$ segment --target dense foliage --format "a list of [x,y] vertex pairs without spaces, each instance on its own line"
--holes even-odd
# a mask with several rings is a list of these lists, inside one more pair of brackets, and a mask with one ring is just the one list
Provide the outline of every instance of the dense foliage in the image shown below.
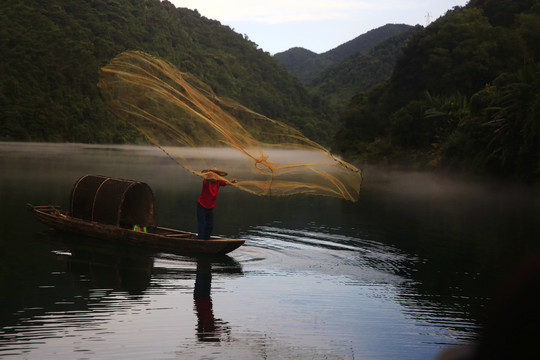
[[198,12],[176,7],[168,1],[150,0],[5,0],[0,10],[0,74],[0,140],[120,143],[144,141],[138,133],[118,120],[106,107],[96,86],[99,69],[124,50],[141,50],[172,62],[182,71],[190,72],[211,86],[218,95],[232,98],[246,106],[269,117],[283,121],[300,129],[308,136],[323,142],[328,141],[329,129],[335,128],[320,100],[312,97],[298,80],[289,74],[279,62],[248,39],[216,21],[201,16]]
[[306,85],[310,83],[326,69],[334,65],[339,65],[344,60],[350,57],[365,54],[371,51],[376,45],[389,38],[395,35],[409,30],[411,26],[403,24],[388,24],[381,27],[369,31],[333,49],[321,54],[317,54],[302,48],[293,48],[281,53],[278,53],[274,55],[287,69],[290,73],[294,75]]
[[[0,140],[120,143],[145,141],[141,135],[116,118],[105,105],[97,86],[98,70],[123,50],[141,50],[172,62],[182,71],[190,72],[209,85],[218,96],[231,98],[258,112],[296,127],[313,139],[327,144],[337,128],[332,148],[347,157],[369,162],[400,162],[505,175],[537,182],[540,175],[540,0],[471,0],[467,6],[455,8],[426,28],[414,28],[404,25],[385,26],[321,55],[297,48],[273,57],[247,38],[214,20],[202,17],[198,12],[176,7],[167,1],[151,0],[13,0],[4,2],[0,11]],[[308,73],[310,79],[326,70],[310,87],[311,93],[277,59]],[[347,102],[339,129],[333,106],[342,107]]]
[[344,154],[367,161],[410,162],[464,170],[479,171],[534,181],[540,177],[540,0],[478,0],[470,2],[465,8],[456,8],[412,37],[399,60],[389,81],[354,97],[343,114],[343,125],[335,139],[334,148]]
[[376,45],[366,54],[360,53],[349,57],[338,63],[327,68],[311,82],[307,86],[309,90],[318,95],[326,98],[331,105],[341,111],[347,106],[351,98],[357,93],[367,91],[376,85],[389,79],[392,73],[398,59],[403,53],[403,48],[411,36],[416,32],[421,30],[422,26],[417,26],[392,36]]

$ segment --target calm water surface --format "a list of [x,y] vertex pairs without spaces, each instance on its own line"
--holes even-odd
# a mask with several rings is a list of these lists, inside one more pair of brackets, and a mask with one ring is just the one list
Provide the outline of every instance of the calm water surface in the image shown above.
[[195,203],[200,191],[199,179],[187,173],[153,147],[0,143],[0,358],[59,359],[434,359],[446,347],[474,342],[493,294],[508,273],[538,248],[540,205],[536,194],[522,188],[439,175],[367,169],[359,202],[353,203],[331,198],[296,196],[280,198],[257,197],[231,188],[222,189],[216,210],[215,234],[245,239],[247,244],[224,257],[197,258],[117,246],[71,235],[57,233],[38,223],[25,208],[26,202],[36,205],[55,204],[67,208],[69,193],[75,180],[88,173],[146,181],[156,194],[158,225],[195,231]]

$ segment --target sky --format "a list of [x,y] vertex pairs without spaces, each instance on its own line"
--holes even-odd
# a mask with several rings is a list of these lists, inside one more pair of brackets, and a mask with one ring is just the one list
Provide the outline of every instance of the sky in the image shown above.
[[425,26],[438,18],[454,7],[467,5],[468,0],[168,0],[178,7],[196,9],[201,15],[218,21],[232,28],[235,32],[245,35],[262,49],[272,54],[285,51],[293,47],[302,47],[317,53],[322,53],[332,49],[369,31],[389,23],[398,24],[420,25]]

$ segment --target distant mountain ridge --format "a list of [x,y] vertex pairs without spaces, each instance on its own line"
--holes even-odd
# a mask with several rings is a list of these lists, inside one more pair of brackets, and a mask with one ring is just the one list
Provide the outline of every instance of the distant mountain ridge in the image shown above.
[[416,27],[411,27],[407,30],[389,37],[376,45],[367,53],[358,53],[324,69],[311,83],[307,85],[310,91],[318,96],[326,98],[338,111],[343,110],[348,104],[352,97],[358,94],[369,90],[376,85],[389,79],[398,59],[403,53],[403,49],[412,36],[424,28],[418,24]]
[[307,85],[312,81],[326,69],[333,65],[338,63],[349,57],[354,55],[367,53],[375,46],[381,42],[395,35],[411,29],[412,26],[404,24],[388,24],[361,35],[333,49],[321,54],[317,54],[307,49],[296,47],[274,55],[277,60],[283,64],[288,71],[299,79],[303,83]]

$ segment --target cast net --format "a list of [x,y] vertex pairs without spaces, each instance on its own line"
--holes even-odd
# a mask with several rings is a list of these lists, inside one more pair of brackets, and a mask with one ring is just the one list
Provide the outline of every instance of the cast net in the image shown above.
[[230,99],[218,96],[205,84],[189,73],[180,72],[174,65],[143,52],[127,50],[116,57],[100,71],[99,87],[106,102],[117,116],[139,130],[152,143],[160,148],[186,170],[202,177],[213,177],[228,180],[213,172],[202,172],[202,170],[215,167],[228,172],[228,179],[237,178],[236,187],[253,194],[279,196],[298,194],[324,195],[338,197],[353,201],[357,200],[362,179],[360,170],[333,155],[326,149],[286,124],[266,117],[251,110]]

